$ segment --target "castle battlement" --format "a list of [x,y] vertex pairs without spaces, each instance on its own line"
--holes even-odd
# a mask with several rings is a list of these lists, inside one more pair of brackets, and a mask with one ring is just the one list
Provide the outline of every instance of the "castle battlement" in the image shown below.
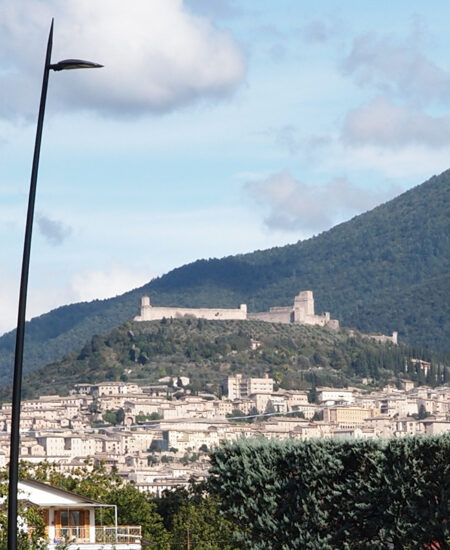
[[240,308],[232,309],[210,308],[188,308],[152,306],[148,295],[141,298],[141,314],[135,317],[133,321],[145,321],[160,320],[164,318],[177,318],[190,317],[211,320],[247,320],[247,308],[246,304],[241,304]]
[[337,330],[339,327],[339,321],[330,318],[330,313],[326,312],[321,315],[316,315],[314,308],[314,299],[312,290],[306,290],[300,292],[294,299],[294,306],[282,307],[271,307],[268,312],[249,313],[247,318],[269,322],[286,323],[292,323],[317,326],[326,326]]
[[188,308],[152,306],[150,300],[150,296],[143,296],[141,300],[141,314],[135,317],[134,321],[145,321],[160,320],[164,318],[174,318],[191,317],[212,320],[251,320],[251,319],[277,323],[293,323],[317,326],[327,326],[334,329],[339,329],[339,321],[330,318],[329,312],[325,312],[322,316],[314,314],[314,299],[312,290],[301,291],[295,298],[293,306],[279,307],[271,307],[268,312],[251,313],[247,313],[247,304],[241,304],[239,308],[233,309],[209,308]]

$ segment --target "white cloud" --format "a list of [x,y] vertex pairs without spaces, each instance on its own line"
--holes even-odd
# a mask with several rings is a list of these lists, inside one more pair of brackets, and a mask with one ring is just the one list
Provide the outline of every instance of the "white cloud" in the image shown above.
[[444,148],[450,144],[450,116],[442,110],[450,104],[450,72],[447,68],[439,66],[422,51],[424,45],[423,30],[417,23],[408,36],[402,39],[392,35],[383,35],[372,32],[355,37],[351,51],[344,61],[342,67],[343,73],[353,78],[360,86],[377,91],[379,95],[357,108],[350,110],[345,117],[341,136],[345,144],[358,147],[372,146],[388,152],[391,148],[398,151],[406,147],[422,147],[428,149]]
[[[46,281],[34,279],[29,289],[27,304],[27,321],[64,304],[110,298],[141,286],[149,282],[153,276],[143,267],[132,269],[117,263],[111,265],[105,269],[86,269],[73,275],[69,281],[63,282],[54,279],[54,275],[49,271]],[[2,306],[0,310],[0,335],[11,330],[16,326],[18,301],[19,283],[18,277],[14,277],[3,269],[0,273],[0,302]]]
[[135,288],[142,286],[150,281],[151,277],[146,269],[132,269],[118,264],[109,266],[108,270],[88,269],[73,275],[70,284],[71,290],[74,297],[74,301],[90,301],[96,299],[104,299],[116,296]]
[[239,15],[240,10],[232,0],[186,0],[186,4],[192,11],[215,18],[233,18]]
[[166,112],[204,98],[213,99],[229,95],[243,79],[245,72],[245,62],[241,49],[228,31],[218,29],[205,17],[188,12],[181,0],[134,0],[125,4],[120,0],[16,0],[1,7],[0,28],[0,83],[4,100],[0,109],[0,116],[8,118],[34,116],[40,84],[47,35],[52,15],[55,15],[54,53],[53,62],[65,58],[87,59],[104,64],[106,68],[96,71],[75,71],[51,76],[51,86],[55,91],[52,103],[66,109],[81,108],[122,115]]
[[327,229],[336,223],[351,216],[374,207],[382,201],[392,197],[395,191],[393,187],[381,190],[362,188],[354,184],[345,178],[336,178],[323,185],[310,185],[295,179],[287,170],[272,175],[263,180],[246,182],[245,188],[252,198],[270,212],[265,219],[265,223],[269,228],[290,231],[304,231],[309,233]]
[[[32,272],[27,299],[26,316],[27,320],[46,312],[63,304],[75,301],[66,288],[59,288],[57,284],[49,276],[45,287],[36,288],[33,283],[33,274]],[[16,327],[17,321],[19,293],[20,270],[13,274],[13,270],[7,268],[3,265],[0,274],[0,336]]]
[[410,144],[420,144],[431,147],[441,147],[450,144],[450,116],[431,116],[413,108],[394,105],[385,98],[376,98],[367,104],[351,111],[347,115],[344,123],[343,134],[344,141],[354,145],[371,144],[386,147],[399,147]]
[[382,36],[375,33],[366,33],[355,38],[351,52],[346,58],[343,64],[343,73],[354,77],[359,85],[372,87],[386,94],[395,95],[421,105],[436,101],[441,102],[447,106],[450,102],[450,72],[444,68],[440,67],[420,51],[421,46],[420,33],[415,29],[408,38],[402,41],[392,36]]

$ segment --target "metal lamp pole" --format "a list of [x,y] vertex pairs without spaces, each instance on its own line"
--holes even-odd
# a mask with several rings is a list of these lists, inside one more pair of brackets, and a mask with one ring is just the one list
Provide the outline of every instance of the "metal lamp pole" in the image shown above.
[[51,55],[53,36],[53,21],[52,19],[48,40],[43,79],[37,127],[31,177],[25,234],[20,287],[15,353],[14,374],[12,396],[11,425],[9,478],[8,521],[8,550],[17,550],[18,473],[20,438],[20,418],[24,341],[26,304],[31,246],[31,242],[37,179],[44,117],[49,75],[50,70],[56,71],[83,68],[98,68],[103,66],[92,62],[75,59],[64,60],[51,65]]

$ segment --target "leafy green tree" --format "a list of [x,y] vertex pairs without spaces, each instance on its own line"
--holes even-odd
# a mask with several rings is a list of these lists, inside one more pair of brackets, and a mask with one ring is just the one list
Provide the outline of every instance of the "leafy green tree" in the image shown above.
[[443,368],[443,382],[444,384],[448,384],[450,381],[450,368],[445,366]]
[[233,409],[233,410],[225,416],[228,418],[230,418],[237,422],[242,422],[248,420],[244,417],[248,416],[245,413],[238,409]]
[[244,546],[253,550],[297,549],[330,550],[341,548],[345,550],[390,548],[396,549],[430,547],[431,542],[445,549],[450,533],[450,434],[437,437],[408,437],[386,441],[286,440],[240,440],[217,447],[211,454],[210,493],[216,497],[221,510],[238,528],[237,533]]
[[273,414],[277,412],[271,400],[270,399],[267,403],[264,413],[268,415],[269,415]]
[[102,417],[105,422],[109,424],[115,425],[119,425],[123,424],[125,417],[125,413],[124,411],[122,408],[115,410],[109,410],[104,413],[103,413]]
[[318,402],[318,393],[315,385],[313,385],[308,393],[308,402],[313,404],[317,404]]
[[109,410],[102,414],[102,416],[103,420],[108,424],[115,425],[116,423],[116,412],[112,410]]
[[190,492],[184,487],[179,487],[172,491],[165,490],[161,497],[154,498],[157,507],[157,511],[163,519],[164,526],[168,531],[172,530],[173,524],[173,520],[175,516],[183,506],[185,506],[189,504],[191,496]]
[[150,451],[148,452],[162,452],[163,448],[163,441],[161,440],[153,439],[148,450]]
[[98,399],[94,399],[90,404],[88,408],[89,412],[93,414],[97,414],[100,412],[99,407]]
[[419,385],[423,385],[426,383],[426,379],[424,371],[420,366],[420,364],[419,363],[416,367],[417,371],[417,377],[418,383]]
[[168,540],[169,536],[164,527],[161,516],[156,512],[156,503],[150,500],[133,485],[128,484],[119,487],[115,487],[107,494],[107,503],[117,505],[119,524],[126,525],[140,525],[142,528],[142,536],[149,540],[161,550],[165,549],[169,550]]
[[116,425],[121,425],[124,423],[125,417],[125,413],[123,408],[119,408],[116,413],[116,417],[115,421]]
[[217,504],[213,498],[209,497],[201,500],[200,502],[187,504],[181,507],[173,520],[173,526],[171,536],[171,541],[173,548],[190,548],[198,550],[237,550],[239,548],[233,540],[233,527],[231,523],[226,520],[220,515]]
[[[19,530],[17,537],[17,550],[43,550],[46,548],[45,539],[45,524],[41,511],[33,505],[25,502],[19,498],[18,503],[18,516],[23,519],[29,530],[28,532],[24,530]],[[8,473],[6,471],[0,472],[0,499],[2,502],[0,509],[0,550],[6,550],[7,546],[7,529],[8,519],[7,515],[8,497]]]
[[424,419],[430,416],[430,414],[426,409],[426,408],[422,402],[419,406],[417,417],[420,420]]
[[415,548],[432,547],[431,542],[438,543],[434,547],[446,548],[446,541],[450,535],[450,434],[444,434],[443,436],[422,438],[416,437],[387,440],[384,453],[386,464],[389,469],[387,477],[388,482],[384,487],[385,512],[383,516],[383,525],[387,537],[394,548]]

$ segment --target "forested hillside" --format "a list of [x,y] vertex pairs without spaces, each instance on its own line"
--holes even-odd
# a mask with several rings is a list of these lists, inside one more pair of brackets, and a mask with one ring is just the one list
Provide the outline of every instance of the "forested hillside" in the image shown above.
[[[95,336],[79,350],[71,353],[61,360],[26,375],[23,386],[25,398],[54,392],[65,394],[77,383],[96,383],[104,381],[127,381],[142,384],[156,383],[159,378],[167,376],[189,376],[191,391],[209,391],[219,394],[221,381],[229,375],[238,373],[260,377],[267,373],[284,389],[304,389],[320,385],[344,386],[348,384],[360,384],[363,378],[374,387],[396,382],[401,378],[409,378],[421,384],[437,385],[450,380],[450,362],[436,353],[430,354],[427,350],[403,345],[381,344],[347,331],[335,331],[327,328],[277,324],[258,321],[209,321],[198,319],[183,318],[139,323],[128,322],[103,336]],[[411,358],[419,358],[432,362],[432,367],[426,375]],[[4,389],[0,394],[1,399],[9,399],[9,389]]]
[[[154,305],[201,307],[234,307],[246,302],[250,311],[262,311],[273,305],[289,305],[300,289],[314,290],[317,312],[327,310],[344,325],[366,331],[390,332],[398,329],[400,339],[413,344],[443,350],[449,350],[450,319],[448,295],[450,288],[450,228],[449,223],[450,191],[450,169],[391,201],[315,237],[295,244],[221,259],[200,260],[176,269],[144,286],[112,299],[62,307],[31,321],[27,326],[27,343],[25,357],[25,372],[45,364],[80,346],[94,334],[102,334],[137,315],[141,295],[148,292]],[[7,382],[11,369],[15,334],[9,333],[0,338],[0,382]]]

